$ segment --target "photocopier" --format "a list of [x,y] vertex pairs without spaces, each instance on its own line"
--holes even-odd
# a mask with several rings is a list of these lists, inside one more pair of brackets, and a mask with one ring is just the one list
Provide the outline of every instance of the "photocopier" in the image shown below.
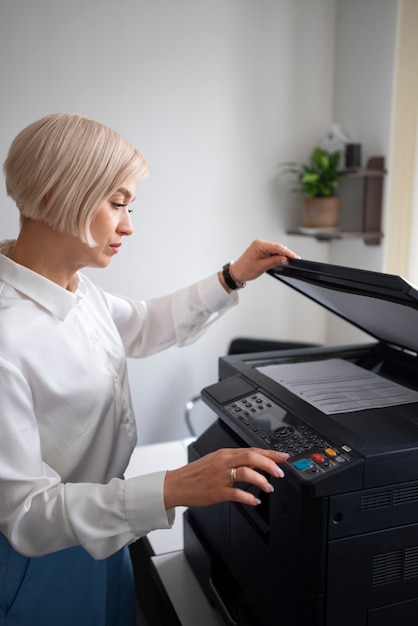
[[286,477],[279,479],[268,477],[275,489],[270,495],[242,482],[236,486],[253,492],[262,502],[255,507],[228,502],[201,508],[188,508],[184,514],[184,553],[208,599],[219,608],[226,624],[245,626],[272,626],[280,623],[295,626],[418,626],[418,289],[399,276],[298,259],[268,271],[272,278],[295,290],[367,333],[371,341],[347,346],[330,346],[226,356],[219,358],[219,380],[201,390],[203,399],[215,413],[213,422],[188,448],[189,463],[219,448],[254,446],[285,451],[290,457],[282,466]]

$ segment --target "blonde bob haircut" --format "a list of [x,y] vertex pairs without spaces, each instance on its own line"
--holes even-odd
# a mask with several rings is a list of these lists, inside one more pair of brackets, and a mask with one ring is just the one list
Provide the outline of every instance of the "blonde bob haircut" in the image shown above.
[[95,121],[77,114],[51,114],[29,125],[18,134],[11,145],[4,166],[7,193],[15,202],[20,212],[20,217],[45,222],[57,231],[78,237],[85,243],[92,247],[96,245],[90,231],[90,225],[96,212],[103,200],[113,195],[122,184],[130,179],[141,180],[149,174],[149,168],[140,152],[115,131]]

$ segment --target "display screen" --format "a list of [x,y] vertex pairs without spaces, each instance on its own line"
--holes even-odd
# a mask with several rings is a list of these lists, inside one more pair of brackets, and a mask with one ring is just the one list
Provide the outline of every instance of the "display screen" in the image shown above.
[[266,431],[271,432],[275,431],[276,429],[289,424],[290,416],[288,412],[282,409],[280,416],[276,416],[270,413],[263,413],[253,417],[252,422],[261,428]]

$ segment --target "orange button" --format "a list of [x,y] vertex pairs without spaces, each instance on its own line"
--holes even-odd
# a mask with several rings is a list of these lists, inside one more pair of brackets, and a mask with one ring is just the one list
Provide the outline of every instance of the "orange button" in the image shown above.
[[326,447],[325,452],[329,457],[333,457],[337,456],[337,452],[333,449],[331,448],[327,448]]

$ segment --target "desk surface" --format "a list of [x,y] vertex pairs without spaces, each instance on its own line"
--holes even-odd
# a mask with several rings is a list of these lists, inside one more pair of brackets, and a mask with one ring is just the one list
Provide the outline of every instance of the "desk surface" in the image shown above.
[[[177,507],[174,526],[168,530],[155,530],[148,534],[147,539],[154,554],[151,560],[177,615],[182,626],[222,626],[224,622],[217,611],[209,603],[199,585],[185,557],[183,550],[183,514],[186,507]],[[194,439],[190,439],[140,446],[135,449],[128,467],[125,473],[126,478],[165,469],[172,469],[187,464],[187,447]]]
[[183,550],[153,557],[151,558],[158,572],[160,578],[175,610],[178,618],[182,626],[225,626],[225,622],[216,610],[208,601],[194,575],[187,561]]
[[[193,438],[183,440],[166,442],[136,447],[131,458],[131,460],[125,473],[126,478],[166,469],[168,470],[177,468],[187,464],[187,447],[193,440]],[[183,513],[186,507],[177,507],[175,519],[172,529],[163,529],[150,532],[147,537],[155,555],[177,551],[183,549]]]

